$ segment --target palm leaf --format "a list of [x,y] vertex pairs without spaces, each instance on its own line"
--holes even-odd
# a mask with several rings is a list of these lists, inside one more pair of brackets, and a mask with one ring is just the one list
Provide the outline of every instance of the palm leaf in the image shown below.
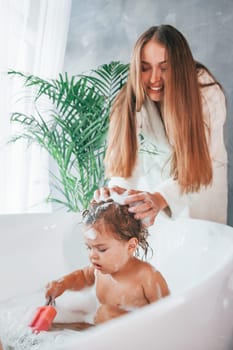
[[94,191],[105,182],[104,175],[104,165],[103,161],[106,147],[106,136],[108,128],[109,113],[112,102],[118,92],[126,81],[129,65],[118,62],[113,62],[105,64],[87,74],[81,74],[69,77],[68,73],[60,74],[57,79],[43,79],[36,76],[15,71],[8,71],[9,75],[22,79],[24,89],[32,94],[32,99],[26,102],[33,103],[35,114],[28,115],[23,113],[15,112],[11,114],[11,122],[18,123],[23,127],[22,132],[12,137],[10,141],[15,142],[21,139],[26,139],[29,144],[36,143],[46,150],[55,161],[58,169],[58,176],[50,172],[53,183],[53,188],[59,197],[50,194],[47,200],[60,205],[72,211],[79,211],[86,208],[93,196]]

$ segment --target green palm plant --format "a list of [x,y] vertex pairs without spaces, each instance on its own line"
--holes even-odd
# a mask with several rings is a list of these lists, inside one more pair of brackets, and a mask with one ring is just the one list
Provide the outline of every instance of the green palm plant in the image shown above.
[[60,74],[58,79],[45,80],[37,76],[11,70],[8,75],[20,77],[23,81],[25,90],[34,90],[29,102],[33,103],[34,113],[29,115],[21,112],[14,112],[11,116],[11,122],[18,123],[22,126],[22,131],[11,138],[10,142],[15,142],[20,139],[26,139],[29,145],[36,142],[55,160],[56,170],[51,172],[52,182],[52,191],[46,201],[55,202],[71,211],[80,211],[86,208],[93,196],[94,191],[105,183],[103,162],[106,146],[106,136],[108,128],[109,113],[113,99],[126,81],[129,65],[118,62],[113,62],[105,64],[87,74],[82,74],[69,77],[67,73]]

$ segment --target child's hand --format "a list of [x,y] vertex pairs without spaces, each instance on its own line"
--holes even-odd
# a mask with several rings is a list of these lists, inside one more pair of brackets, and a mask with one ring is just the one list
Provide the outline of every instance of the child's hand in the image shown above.
[[50,282],[46,285],[46,288],[45,297],[47,300],[51,298],[54,299],[62,294],[66,289],[65,283],[64,279],[60,279],[58,280],[57,280]]

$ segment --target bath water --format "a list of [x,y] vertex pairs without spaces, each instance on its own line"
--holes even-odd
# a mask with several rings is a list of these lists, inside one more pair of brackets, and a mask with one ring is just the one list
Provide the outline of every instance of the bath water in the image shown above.
[[[37,307],[44,304],[44,291],[39,291],[31,295],[20,297],[11,298],[0,305],[0,340],[3,344],[4,350],[42,350],[45,346],[52,349],[54,345],[62,345],[74,338],[77,340],[86,332],[68,329],[56,330],[51,330],[47,332],[43,331],[37,334],[33,333],[31,328],[28,325],[32,319],[36,311]],[[90,313],[94,311],[95,300],[94,302],[91,294],[84,296],[84,292],[76,297],[76,304],[73,297],[69,295],[60,298],[60,305],[58,302],[56,307],[58,312],[58,314],[54,321],[63,323],[70,322],[90,322],[93,317]],[[72,310],[68,310],[71,304],[73,304]],[[82,305],[82,310],[80,309],[80,305]],[[66,312],[63,312],[65,307]]]

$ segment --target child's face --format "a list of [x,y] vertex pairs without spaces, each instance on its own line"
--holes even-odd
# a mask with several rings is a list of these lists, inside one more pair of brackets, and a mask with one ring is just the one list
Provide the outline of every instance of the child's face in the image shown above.
[[111,230],[109,226],[103,224],[98,222],[98,226],[97,224],[87,227],[84,232],[85,243],[86,243],[89,253],[89,258],[94,267],[101,272],[105,274],[113,274],[117,272],[123,268],[132,256],[137,246],[137,238],[132,238],[128,241],[121,240],[114,238],[117,236]]

